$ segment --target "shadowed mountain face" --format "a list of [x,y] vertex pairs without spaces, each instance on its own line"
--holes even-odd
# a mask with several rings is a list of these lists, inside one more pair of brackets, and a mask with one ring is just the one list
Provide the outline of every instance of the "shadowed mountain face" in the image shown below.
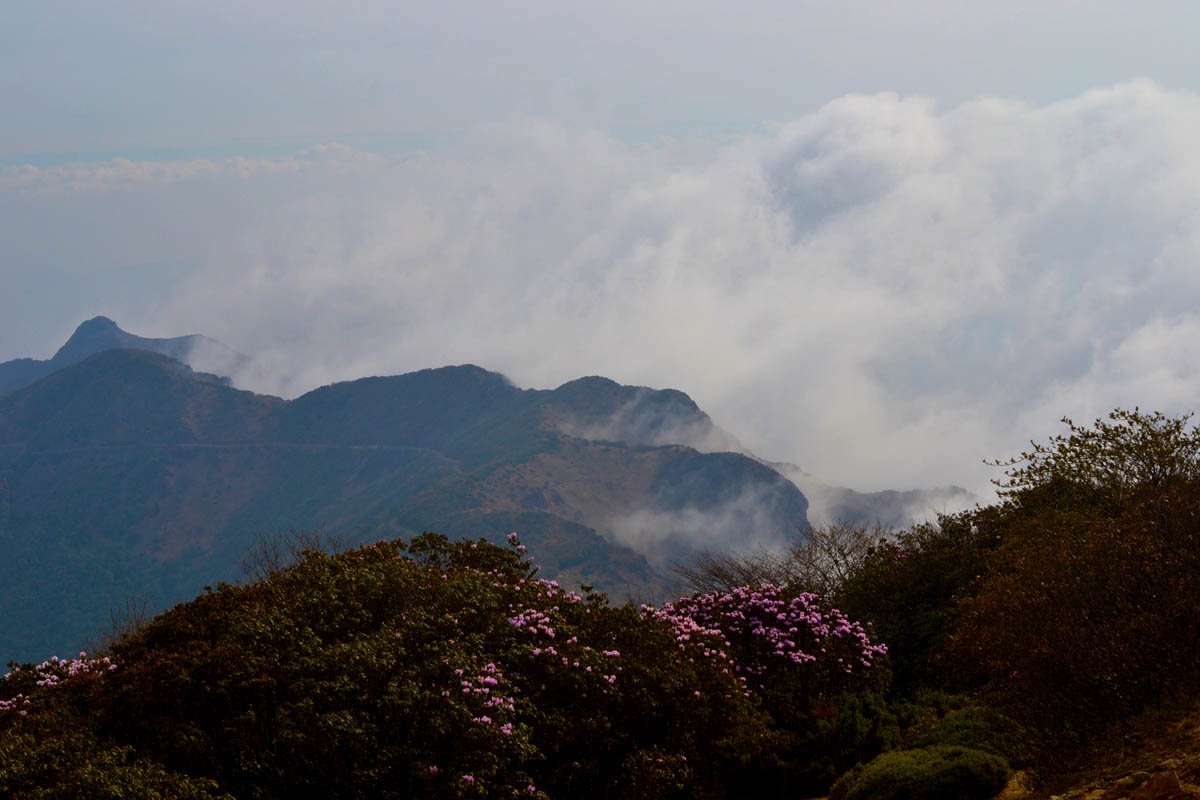
[[38,451],[154,443],[163,444],[244,442],[265,436],[275,425],[271,412],[283,404],[280,399],[231,390],[220,377],[195,371],[179,361],[145,350],[105,350],[70,368],[58,372],[0,401],[0,412],[14,432],[4,438],[12,445],[18,430],[22,446]]
[[51,359],[44,361],[26,358],[0,363],[0,396],[13,392],[59,370],[80,362],[100,352],[116,349],[135,349],[158,353],[200,369],[228,376],[245,367],[249,360],[216,340],[199,335],[192,335],[163,339],[140,337],[122,330],[116,323],[106,317],[99,316],[83,322]]
[[[937,513],[951,513],[972,507],[981,499],[959,487],[862,492],[827,484],[793,464],[770,462],[757,457],[731,435],[717,426],[686,394],[673,390],[658,390],[622,385],[603,377],[585,377],[556,388],[546,403],[545,418],[558,430],[587,439],[648,445],[684,445],[705,453],[735,453],[751,457],[792,482],[808,500],[808,520],[813,524],[877,525],[896,530],[936,517]],[[742,529],[748,522],[744,513],[719,519],[710,514],[704,520],[713,532],[711,549],[723,549],[724,531]],[[643,541],[660,538],[672,519],[633,517],[637,527],[645,529],[637,538]],[[745,510],[758,513],[759,502],[745,502]],[[695,545],[698,540],[694,529],[688,539]],[[723,496],[728,498],[729,488],[723,487]],[[727,502],[725,510],[735,507]]]
[[[623,598],[660,599],[668,589],[661,568],[700,549],[750,549],[787,544],[807,526],[805,496],[775,471],[738,453],[703,453],[674,443],[679,437],[720,434],[684,393],[627,387],[599,378],[581,379],[552,391],[517,389],[502,376],[473,366],[450,367],[326,386],[289,402],[233,389],[227,383],[154,351],[102,348],[97,353],[0,398],[0,606],[0,660],[40,658],[77,648],[106,629],[111,609],[145,599],[151,611],[191,596],[207,584],[241,577],[241,565],[257,536],[316,530],[350,543],[431,531],[500,541],[515,529],[548,576],[566,583],[589,583]],[[85,323],[83,342],[98,342],[119,328]],[[66,359],[85,351],[85,344],[68,342]]]

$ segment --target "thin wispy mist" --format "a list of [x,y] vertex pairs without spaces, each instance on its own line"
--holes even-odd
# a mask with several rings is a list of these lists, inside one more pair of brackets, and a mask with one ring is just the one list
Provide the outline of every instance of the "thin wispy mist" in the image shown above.
[[1088,419],[1120,403],[1176,411],[1195,407],[1200,379],[1200,99],[1143,80],[1040,107],[991,98],[945,109],[917,96],[848,96],[769,132],[716,146],[674,142],[636,146],[584,128],[520,119],[484,131],[454,150],[395,158],[331,146],[276,160],[229,159],[165,165],[115,161],[96,168],[13,167],[0,172],[0,228],[13,253],[31,253],[65,274],[97,271],[119,286],[122,264],[183,263],[139,302],[118,303],[116,290],[93,294],[124,327],[147,336],[201,331],[256,359],[236,380],[254,390],[292,396],[331,381],[468,361],[503,372],[520,385],[543,388],[596,373],[625,383],[682,389],[753,453],[798,464],[828,483],[866,489],[957,484],[978,491],[994,473],[980,460],[1014,453],[1031,438],[1053,433],[1062,414]]
[[782,554],[803,539],[800,530],[781,530],[778,519],[767,510],[769,502],[768,493],[761,489],[747,489],[738,495],[705,508],[691,506],[674,510],[644,509],[620,514],[609,520],[606,528],[617,542],[645,556],[655,566],[666,568],[697,554],[706,552],[771,553]]
[[885,490],[875,493],[861,493],[848,488],[831,486],[793,465],[776,463],[772,465],[803,493],[809,504],[806,515],[811,526],[818,527],[841,524],[878,525],[885,529],[900,530],[913,524],[936,521],[939,515],[952,514],[969,509],[992,498],[991,492],[981,496],[956,486],[945,486],[903,490]]

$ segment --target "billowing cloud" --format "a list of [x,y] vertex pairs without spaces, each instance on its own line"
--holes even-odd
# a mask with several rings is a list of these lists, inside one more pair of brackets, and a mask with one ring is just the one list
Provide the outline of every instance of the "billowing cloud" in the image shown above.
[[1200,97],[1137,81],[1041,107],[988,98],[944,110],[925,99],[892,95],[848,96],[767,133],[716,145],[671,142],[634,146],[593,131],[526,119],[487,130],[454,150],[396,159],[338,149],[269,166],[154,167],[109,163],[102,180],[84,175],[38,176],[13,168],[0,183],[5,194],[36,199],[40,225],[66,207],[79,216],[56,218],[65,236],[102,238],[108,262],[148,260],[144,244],[111,237],[100,218],[133,235],[143,226],[157,247],[191,264],[149,305],[117,319],[143,336],[202,331],[258,358],[255,372],[239,378],[255,389],[293,395],[329,381],[467,361],[502,371],[522,386],[548,387],[585,374],[686,391],[724,428],[764,457],[795,462],[828,482],[867,489],[956,483],[978,490],[993,472],[980,463],[1056,431],[1061,415],[1089,419],[1119,403],[1175,411],[1190,409],[1200,393]]

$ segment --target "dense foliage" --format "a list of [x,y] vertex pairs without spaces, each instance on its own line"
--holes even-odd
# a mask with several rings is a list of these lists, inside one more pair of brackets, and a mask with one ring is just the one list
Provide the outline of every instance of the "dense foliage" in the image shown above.
[[1182,478],[1165,485],[1140,487],[1106,513],[1080,513],[1067,520],[1061,510],[1040,511],[1036,506],[1021,506],[1020,512],[1032,515],[1021,523],[1018,539],[996,553],[989,576],[960,605],[962,622],[946,644],[949,659],[961,675],[984,685],[993,699],[1049,738],[1082,738],[1092,729],[1123,718],[1147,704],[1194,686],[1200,677],[1200,545],[1200,481]]
[[907,695],[922,687],[945,686],[938,658],[948,636],[955,628],[959,614],[956,602],[986,569],[988,554],[998,541],[986,526],[980,526],[978,512],[941,517],[937,524],[922,524],[878,542],[834,594],[841,606],[858,619],[870,620],[878,637],[888,644],[894,675],[894,689],[898,695]]
[[[698,623],[686,604],[666,610],[611,607],[602,595],[576,593],[535,577],[515,535],[507,548],[426,534],[410,544],[387,540],[332,556],[317,551],[249,586],[221,585],[118,640],[104,658],[18,666],[0,683],[0,796],[39,788],[50,796],[69,796],[84,774],[97,797],[157,792],[174,796],[485,797],[731,797],[753,784],[769,794],[781,792],[799,728],[814,701],[861,682],[886,681],[886,665],[873,663],[882,653],[859,626],[811,596],[787,598],[774,588],[715,600],[725,615]],[[740,607],[789,657],[775,657],[727,625]],[[777,716],[767,691],[802,685],[802,703]]]
[[[959,735],[936,743],[967,745],[1023,762],[1030,751],[1041,757],[1035,766],[1045,773],[1062,763],[1061,748],[1081,743],[1146,706],[1182,691],[1195,691],[1200,675],[1200,483],[1200,437],[1189,418],[1118,409],[1087,427],[1064,419],[1068,431],[996,465],[1005,467],[998,503],[881,536],[878,531],[829,529],[803,552],[781,557],[711,557],[683,572],[695,586],[763,575],[797,581],[793,589],[820,583],[843,612],[871,627],[874,637],[887,645],[893,676],[889,700],[896,713],[932,688],[969,693],[986,706],[957,717]],[[901,745],[929,745],[932,739],[905,735]],[[1011,719],[1023,725],[1024,734],[1015,733]]]

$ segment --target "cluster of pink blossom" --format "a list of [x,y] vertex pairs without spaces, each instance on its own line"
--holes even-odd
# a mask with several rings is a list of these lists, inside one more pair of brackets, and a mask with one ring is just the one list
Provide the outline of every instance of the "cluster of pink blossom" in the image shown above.
[[27,716],[27,708],[30,704],[30,699],[21,692],[9,699],[5,700],[0,700],[0,712],[17,711],[20,716]]
[[893,562],[898,562],[910,558],[913,554],[913,550],[896,542],[886,541],[882,541],[868,549],[868,555],[884,557]]
[[[595,657],[598,653],[589,645],[580,645],[577,635],[558,642],[558,646],[551,643],[537,644],[536,639],[557,639],[556,626],[562,627],[566,624],[559,605],[539,608],[520,603],[510,604],[508,623],[536,638],[529,651],[534,656],[546,656],[561,660],[562,665],[589,673],[596,672],[610,685],[615,684],[620,667],[611,668],[606,661],[598,663]],[[518,581],[518,588],[532,589],[533,598],[539,601],[554,600],[575,604],[583,602],[583,596],[576,592],[564,590],[556,580],[522,579]],[[614,649],[597,651],[605,659],[619,658],[620,652]],[[509,534],[510,545],[517,543],[516,534]]]
[[[614,667],[606,663],[595,663],[597,651],[587,645],[579,646],[578,637],[572,637],[563,644],[563,652],[550,643],[544,647],[534,646],[528,651],[534,656],[545,656],[554,659],[560,659],[563,666],[582,670],[586,673],[596,672],[609,684],[616,684],[616,673],[623,670],[619,665]],[[598,650],[598,654],[608,659],[620,658],[619,650]]]
[[[463,669],[456,669],[455,673],[460,679],[460,687],[463,694],[478,703],[483,712],[473,718],[474,723],[491,724],[494,720],[487,714],[499,711],[513,712],[515,708],[515,699],[504,695],[499,687],[504,673],[493,663],[489,663],[482,668],[479,675],[467,676]],[[505,733],[511,735],[511,725],[509,725]]]
[[757,587],[741,587],[731,592],[698,595],[654,608],[643,605],[643,611],[671,626],[681,650],[696,648],[725,672],[730,666],[744,680],[746,676],[761,677],[771,668],[790,664],[800,666],[818,661],[829,662],[848,675],[860,667],[870,669],[877,657],[886,653],[886,645],[872,643],[862,625],[849,619],[840,610],[823,607],[817,594],[804,593],[788,598],[781,587],[767,584]]
[[[508,618],[509,623],[520,629],[524,629],[536,635],[543,635],[551,639],[555,638],[555,630],[551,624],[551,615],[536,608],[522,608],[513,616]],[[552,612],[557,612],[558,606],[552,607]]]
[[[616,684],[620,667],[612,668],[606,661],[620,657],[620,650],[594,650],[589,644],[580,645],[580,637],[574,636],[559,641],[557,646],[549,642],[543,644],[531,643],[529,649],[530,655],[545,656],[562,660],[563,666],[582,670],[587,673],[597,672],[609,684]],[[537,638],[553,639],[557,635],[553,625],[563,625],[558,605],[544,610],[515,604],[509,607],[512,613],[508,623]],[[539,586],[535,590],[535,596],[542,596],[541,589],[548,588],[546,597],[559,597],[569,602],[582,602],[582,596],[575,593],[564,593],[554,581],[538,581]],[[596,663],[595,654],[604,657],[604,661]]]
[[90,672],[97,672],[113,670],[116,666],[109,657],[89,658],[84,650],[76,658],[69,660],[61,660],[56,656],[39,664],[34,668],[39,678],[36,685],[43,686],[52,686],[57,684],[62,678]]
[[[75,659],[63,660],[55,656],[33,667],[33,676],[38,687],[56,687],[66,678],[91,672],[100,673],[114,670],[116,666],[109,657],[90,658],[84,650]],[[0,700],[0,712],[17,711],[21,716],[25,716],[31,703],[30,699],[21,692],[6,700]],[[21,673],[21,667],[14,665],[11,671],[0,678],[0,684]]]
[[644,604],[640,607],[643,614],[647,614],[668,624],[672,630],[679,648],[686,651],[693,648],[699,651],[701,655],[718,664],[720,671],[724,674],[729,674],[731,668],[741,672],[741,667],[736,665],[727,650],[733,647],[726,633],[720,626],[687,613],[689,600],[685,598],[674,604],[668,602],[660,609]]

